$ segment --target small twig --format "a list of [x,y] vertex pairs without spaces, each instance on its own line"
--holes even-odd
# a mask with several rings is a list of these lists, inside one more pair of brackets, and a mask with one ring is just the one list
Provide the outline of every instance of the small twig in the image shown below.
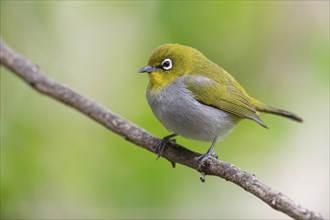
[[[155,147],[161,142],[161,139],[155,137],[131,122],[115,114],[101,105],[83,96],[48,77],[39,70],[38,66],[30,62],[14,51],[9,47],[0,39],[0,62],[18,76],[38,91],[61,102],[66,104],[86,115],[115,133],[121,136],[134,144],[150,151],[156,153]],[[261,199],[273,208],[286,214],[295,219],[323,219],[320,214],[304,208],[296,203],[285,195],[269,187],[263,183],[254,175],[250,174],[231,164],[213,158],[209,159],[205,167],[200,168],[198,158],[199,154],[191,151],[175,143],[169,143],[165,150],[163,151],[162,156],[174,164],[178,163],[194,169],[202,174],[201,180],[205,182],[205,175],[211,175],[220,177],[237,185]]]

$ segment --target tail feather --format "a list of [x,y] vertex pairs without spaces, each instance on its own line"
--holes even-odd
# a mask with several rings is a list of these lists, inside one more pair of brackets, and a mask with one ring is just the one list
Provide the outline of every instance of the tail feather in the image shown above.
[[298,122],[303,122],[303,119],[297,115],[291,112],[284,110],[281,109],[273,106],[267,105],[258,101],[255,101],[255,107],[258,112],[263,112],[278,115],[285,117]]

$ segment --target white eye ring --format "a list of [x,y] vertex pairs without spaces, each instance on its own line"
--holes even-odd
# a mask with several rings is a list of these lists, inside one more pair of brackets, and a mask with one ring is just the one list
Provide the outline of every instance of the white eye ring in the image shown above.
[[164,60],[161,64],[161,65],[164,70],[168,70],[172,68],[172,60],[168,58]]

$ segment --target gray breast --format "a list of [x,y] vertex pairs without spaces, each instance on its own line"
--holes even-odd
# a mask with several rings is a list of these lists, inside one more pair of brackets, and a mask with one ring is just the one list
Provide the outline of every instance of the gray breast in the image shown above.
[[211,141],[216,137],[220,137],[226,135],[233,127],[237,121],[230,113],[202,104],[194,99],[193,95],[187,88],[184,82],[186,76],[179,78],[156,94],[147,91],[147,100],[153,112],[161,123],[170,131],[189,139],[204,141]]

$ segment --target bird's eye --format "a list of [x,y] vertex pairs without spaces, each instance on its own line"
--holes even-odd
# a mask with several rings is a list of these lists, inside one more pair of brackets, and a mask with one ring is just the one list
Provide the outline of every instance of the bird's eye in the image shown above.
[[164,70],[168,70],[172,68],[172,60],[168,58],[164,60],[161,65]]

